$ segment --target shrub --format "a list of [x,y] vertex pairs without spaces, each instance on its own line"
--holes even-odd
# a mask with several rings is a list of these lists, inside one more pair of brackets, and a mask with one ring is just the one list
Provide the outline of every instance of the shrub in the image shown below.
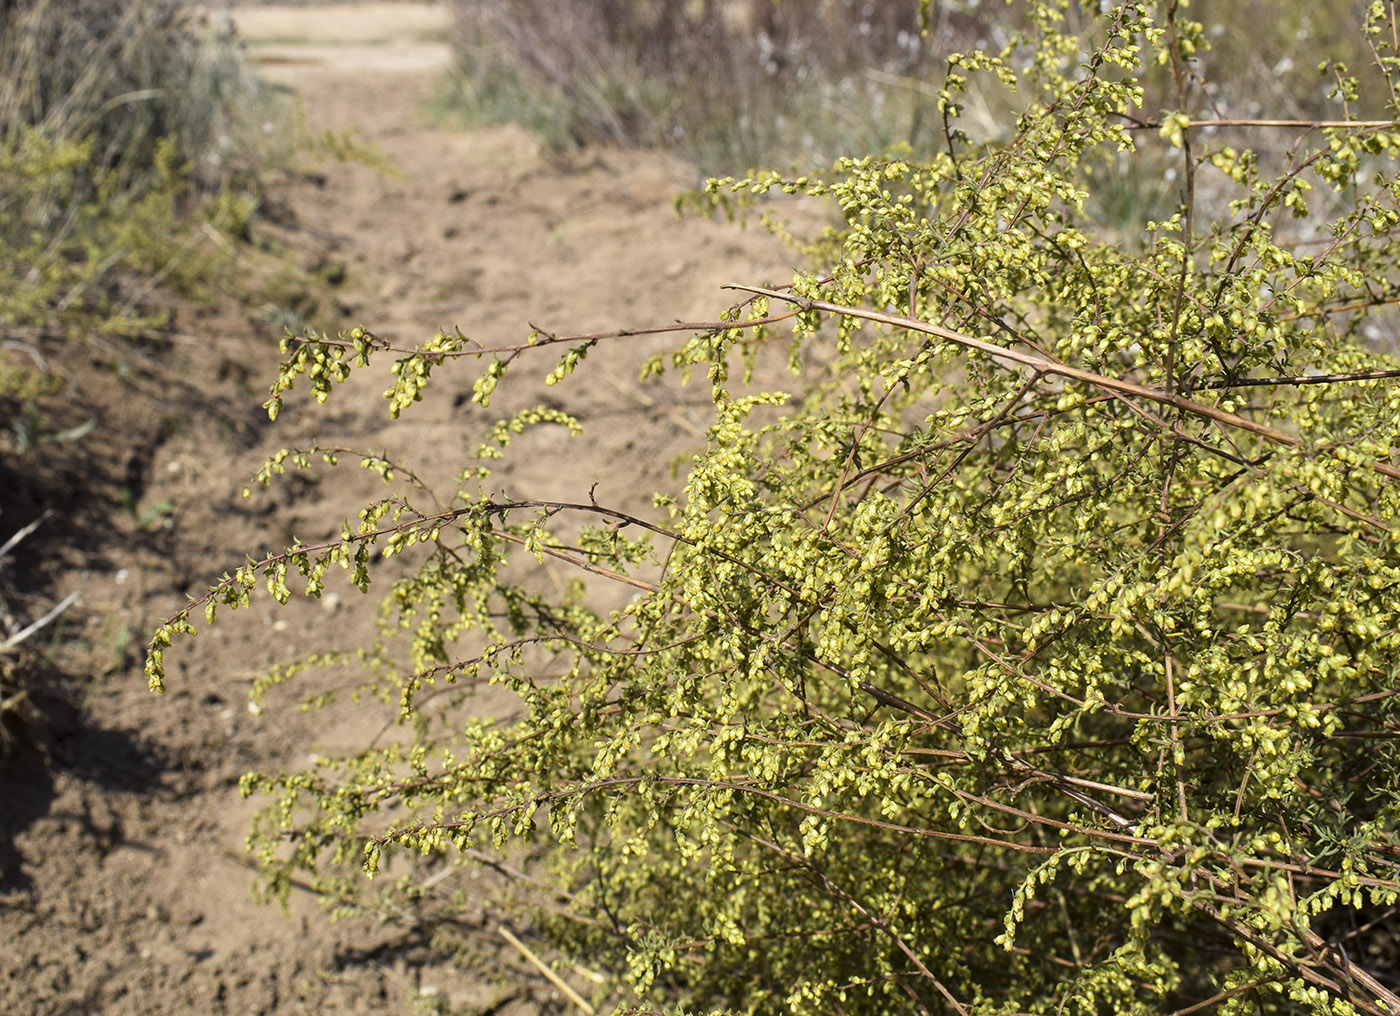
[[[785,5],[765,0],[694,4],[678,0],[643,0],[623,5],[600,0],[458,0],[454,6],[458,60],[452,100],[476,120],[520,120],[560,147],[600,142],[674,146],[710,171],[765,161],[783,163],[879,149],[900,141],[927,146],[937,137],[919,81],[934,65],[934,50],[921,35],[916,6],[832,0]],[[964,14],[950,14],[944,5],[945,41],[965,34],[971,20]]]
[[285,137],[287,130],[263,131],[265,118],[284,119],[244,66],[231,34],[217,31],[177,0],[23,0],[5,4],[0,21],[0,381],[0,417],[16,435],[10,450],[25,451],[30,442],[20,431],[63,371],[67,340],[97,341],[155,336],[165,325],[173,294],[207,300],[210,284],[246,244],[248,225],[259,203],[259,176],[279,154],[265,147]]
[[210,186],[257,168],[244,118],[262,112],[259,85],[247,71],[231,32],[220,32],[180,0],[9,0],[0,11],[0,64],[6,71],[0,82],[0,137],[11,150],[35,129],[53,142],[70,141],[88,146],[88,164],[94,169],[116,169],[122,191],[140,190],[143,182],[160,177],[155,154],[162,145],[173,146],[181,161],[194,167],[203,183]]
[[[654,512],[510,499],[496,492],[490,468],[525,427],[576,424],[543,406],[487,427],[455,490],[428,496],[407,464],[363,458],[391,487],[334,538],[239,567],[156,633],[146,672],[159,690],[170,640],[266,587],[276,600],[319,595],[336,564],[367,589],[373,548],[417,562],[389,584],[379,641],[291,663],[259,683],[259,696],[319,665],[350,665],[405,726],[403,739],[283,776],[249,775],[244,792],[272,795],[251,839],[275,894],[304,871],[341,900],[356,898],[345,865],[403,872],[418,854],[460,865],[515,840],[550,842],[564,915],[540,919],[561,949],[613,974],[609,989],[641,1011],[1024,1013],[1397,1013],[1397,655],[1400,644],[1400,367],[1364,341],[1395,329],[1400,130],[1337,110],[1334,123],[1212,125],[1196,61],[1211,36],[1177,4],[1117,3],[1070,33],[1060,4],[1037,2],[1004,50],[954,55],[933,116],[947,124],[947,151],[922,161],[848,158],[821,175],[713,181],[711,200],[757,200],[772,190],[834,200],[846,224],[811,247],[815,269],[781,290],[759,289],[649,369],[706,372],[715,418],[678,494],[658,493]],[[392,354],[391,415],[410,409],[435,371],[465,359],[483,364],[473,395],[483,409],[520,359],[564,347],[548,382],[564,382],[601,338],[534,334],[518,345],[485,349],[454,333],[402,350],[360,330],[292,339],[267,408],[303,382],[323,401],[351,371]],[[1143,225],[1139,251],[1083,213],[1117,160],[1167,158],[1176,166],[1178,208]],[[1009,140],[975,143],[959,131],[960,99],[978,75],[1014,84],[1026,108]],[[1388,82],[1399,66],[1391,11],[1375,3],[1364,27]],[[470,719],[469,699],[487,684],[512,689],[522,706],[512,721]],[[796,372],[785,390],[755,390],[748,372],[768,349],[787,350]],[[565,596],[540,594],[528,566],[547,557],[580,571]],[[1142,75],[1161,64],[1180,103],[1143,110]],[[1296,141],[1268,173],[1248,140],[1282,131]],[[338,454],[306,448],[274,456],[259,480]],[[428,905],[408,878],[385,891],[401,908]],[[631,598],[608,610],[598,584],[615,584]],[[1352,104],[1355,85],[1341,74],[1333,104]]]
[[156,287],[196,289],[231,252],[256,204],[255,177],[260,164],[245,117],[267,110],[231,39],[198,23],[188,7],[173,0],[143,0],[139,3],[31,0],[7,5],[0,32],[0,128],[0,324],[19,340],[81,332],[135,335],[159,322],[146,299]]

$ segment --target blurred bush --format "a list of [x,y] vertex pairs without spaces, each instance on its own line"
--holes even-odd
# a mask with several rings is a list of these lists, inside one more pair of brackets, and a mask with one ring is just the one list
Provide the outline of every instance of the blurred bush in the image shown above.
[[[472,122],[516,122],[529,126],[557,149],[596,143],[674,147],[706,172],[727,173],[750,165],[828,164],[837,156],[870,153],[905,143],[920,157],[946,146],[942,124],[934,112],[947,58],[952,52],[1009,47],[1023,61],[1033,54],[1013,44],[1025,22],[1024,3],[983,3],[979,0],[932,0],[926,33],[922,31],[916,2],[724,0],[453,0],[458,56],[445,104]],[[1338,111],[1327,98],[1337,79],[1331,69],[1319,74],[1319,59],[1342,60],[1348,73],[1362,78],[1361,94],[1383,95],[1360,29],[1365,6],[1344,1],[1200,0],[1185,12],[1213,26],[1197,66],[1213,84],[1202,115],[1311,118]],[[1004,135],[1021,107],[1009,93],[985,86],[964,96],[962,128]],[[1165,68],[1145,68],[1146,114],[1176,105],[1175,86]],[[1070,3],[1068,26],[1085,31],[1097,15],[1080,3]],[[1260,96],[1274,99],[1266,111]]]
[[835,0],[780,4],[765,0],[690,3],[686,0],[638,0],[624,5],[601,0],[454,0],[458,59],[451,101],[473,121],[521,121],[561,148],[595,142],[676,147],[705,169],[813,157],[824,161],[847,152],[879,150],[897,141],[933,144],[935,125],[926,114],[932,105],[923,83],[937,68],[934,41],[971,40],[979,25],[965,10],[976,3],[940,5],[933,37],[921,35],[917,4]]
[[5,354],[0,364],[0,419],[13,419],[15,402],[34,391],[33,369],[46,362],[37,345],[70,336],[135,336],[161,325],[160,292],[172,290],[197,296],[233,254],[257,204],[257,176],[265,144],[260,124],[269,102],[241,59],[230,27],[210,23],[178,0],[0,0],[0,334]]
[[1339,110],[1328,98],[1336,82],[1330,66],[1320,71],[1320,63],[1343,62],[1346,74],[1358,78],[1358,95],[1352,106],[1357,115],[1369,119],[1388,119],[1382,98],[1389,90],[1375,63],[1363,30],[1368,5],[1344,0],[1319,0],[1307,3],[1296,0],[1198,0],[1190,9],[1191,16],[1209,26],[1207,37],[1211,47],[1197,57],[1199,75],[1212,83],[1209,104],[1217,115],[1234,118],[1256,117],[1311,119],[1337,116]]
[[180,159],[193,167],[204,184],[215,187],[252,168],[248,152],[239,146],[248,134],[240,120],[260,91],[256,81],[246,70],[229,26],[214,25],[181,0],[5,0],[0,12],[0,138],[13,149],[31,129],[51,140],[86,144],[91,167],[116,170],[122,190],[138,190],[160,175],[155,153],[162,142],[172,145]]

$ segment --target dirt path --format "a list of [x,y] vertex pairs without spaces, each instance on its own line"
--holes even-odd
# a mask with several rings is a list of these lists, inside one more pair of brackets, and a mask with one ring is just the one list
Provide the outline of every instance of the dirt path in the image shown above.
[[[470,380],[443,375],[435,396],[411,411],[412,426],[388,428],[381,381],[348,385],[319,413],[294,400],[275,429],[256,422],[255,406],[277,363],[270,324],[240,320],[190,320],[171,362],[144,367],[142,403],[129,408],[143,442],[129,449],[132,511],[105,519],[100,550],[74,549],[67,583],[84,591],[61,659],[87,691],[56,737],[53,768],[23,770],[3,830],[14,837],[0,858],[0,1011],[37,1014],[414,1013],[427,1001],[451,1011],[510,1015],[563,1010],[566,1004],[495,931],[503,916],[482,903],[485,880],[467,886],[482,930],[477,955],[448,963],[429,949],[418,930],[351,919],[331,925],[308,893],[295,893],[290,915],[253,904],[241,844],[254,803],[240,799],[236,780],[248,769],[298,765],[309,753],[355,746],[382,720],[347,709],[313,717],[283,709],[251,714],[244,700],[250,677],[275,660],[329,644],[368,624],[373,604],[349,591],[280,611],[263,602],[177,653],[164,700],[146,694],[139,671],[140,634],[244,555],[331,530],[376,488],[358,471],[299,478],[245,505],[235,494],[269,452],[313,437],[413,458],[433,480],[455,474],[487,419],[463,405]],[[567,169],[544,159],[532,137],[512,127],[464,132],[432,124],[422,112],[448,54],[446,12],[428,4],[236,8],[234,17],[266,76],[296,92],[312,130],[355,128],[398,168],[392,177],[354,163],[332,163],[289,181],[273,196],[284,225],[341,286],[310,323],[331,328],[363,323],[386,337],[412,343],[454,324],[479,341],[518,339],[534,324],[565,333],[717,316],[724,280],[786,278],[790,256],[763,233],[674,216],[672,198],[692,181],[684,167],[661,156],[605,152]],[[589,428],[586,443],[543,434],[498,479],[512,494],[583,499],[596,481],[598,499],[630,504],[665,480],[671,458],[693,444],[703,425],[693,393],[636,384],[637,366],[660,341],[601,348],[589,359],[589,383],[566,385],[556,394]],[[542,359],[525,372],[541,378],[553,364]]]

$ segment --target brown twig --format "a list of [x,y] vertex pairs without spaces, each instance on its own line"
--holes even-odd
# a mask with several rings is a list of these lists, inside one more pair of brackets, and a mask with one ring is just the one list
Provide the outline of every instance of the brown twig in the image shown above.
[[[1207,404],[1192,400],[1178,394],[1050,361],[1038,356],[1000,346],[927,322],[741,284],[730,284],[724,288],[750,292],[798,305],[802,308],[864,319],[925,334],[931,334],[971,349],[1048,374],[1086,383],[1107,391],[1135,396],[1175,408],[1260,437],[1275,444],[1287,447],[1301,447],[1304,443],[1297,437]],[[1384,475],[1400,479],[1400,470],[1379,462],[1372,462],[1369,467]]]
[[1273,377],[1269,378],[1250,378],[1215,381],[1195,385],[1194,390],[1214,390],[1269,386],[1299,386],[1321,384],[1347,383],[1400,378],[1400,370],[1382,370],[1382,371]]
[[[1396,127],[1400,121],[1390,120],[1333,120],[1222,118],[1215,118],[1207,120],[1192,120],[1187,124],[1182,125],[1182,129],[1198,129],[1208,127],[1249,127],[1309,130],[1336,128],[1354,128],[1366,130],[1389,129]],[[1164,123],[1154,118],[1140,119],[1117,113],[1130,121],[1124,128],[1131,131],[1160,130]]]
[[[800,310],[758,319],[738,319],[727,321],[695,322],[676,322],[672,324],[633,329],[620,329],[604,332],[569,335],[554,335],[534,327],[535,341],[491,346],[475,345],[471,348],[458,350],[435,350],[424,355],[437,359],[519,353],[556,344],[572,344],[595,343],[606,339],[649,336],[679,332],[716,333],[721,331],[762,327],[796,317]],[[371,351],[407,354],[419,354],[424,352],[418,348],[398,346],[367,332]],[[345,339],[325,337],[312,339],[303,335],[296,335],[292,341],[301,342],[315,342],[321,345],[350,349],[355,349],[355,343]]]

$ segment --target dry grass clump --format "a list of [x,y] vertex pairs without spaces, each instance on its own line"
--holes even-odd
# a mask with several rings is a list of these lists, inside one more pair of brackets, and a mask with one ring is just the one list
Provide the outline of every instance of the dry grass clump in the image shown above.
[[173,143],[180,159],[190,164],[205,184],[224,184],[232,173],[247,169],[247,152],[238,150],[247,132],[237,119],[257,103],[258,85],[244,66],[230,29],[211,25],[181,0],[2,0],[0,22],[0,145],[14,150],[25,131],[39,131],[49,142],[78,141],[89,144],[94,168],[117,168],[128,190],[143,184],[161,140]]
[[[1025,27],[1023,6],[972,0],[933,0],[930,33],[921,35],[917,0],[808,0],[802,3],[744,0],[453,0],[459,56],[448,104],[476,122],[517,122],[533,128],[557,148],[596,143],[675,147],[705,171],[729,174],[757,164],[828,163],[837,155],[866,155],[905,142],[920,156],[944,143],[936,99],[949,53],[977,48],[1000,52]],[[1364,6],[1345,0],[1198,0],[1187,13],[1207,25],[1206,48],[1196,54],[1196,70],[1212,83],[1208,96],[1192,84],[1194,116],[1308,118],[1340,114],[1328,96],[1336,75],[1318,73],[1319,58],[1341,59],[1365,86],[1375,84],[1371,53],[1363,40]],[[1014,124],[1016,103],[990,81],[969,88],[963,126],[990,138]],[[1177,103],[1176,87],[1163,69],[1147,68],[1145,116],[1154,117]],[[1064,13],[1071,29],[1092,35],[1095,5],[1069,4]],[[1030,59],[1030,46],[1020,46],[1012,59]]]
[[[146,299],[161,286],[197,294],[244,230],[257,202],[257,175],[268,148],[261,126],[270,104],[242,60],[231,26],[215,26],[180,0],[0,0],[0,335],[8,348],[66,335],[139,334],[160,320]],[[0,424],[7,414],[3,401],[28,384],[8,363],[0,363]],[[21,365],[41,360],[31,347]]]
[[926,82],[932,80],[950,46],[975,42],[979,23],[948,5],[937,5],[934,33],[921,35],[917,4],[838,0],[775,4],[769,0],[633,0],[625,5],[607,0],[455,0],[456,38],[460,49],[454,100],[475,120],[523,122],[560,147],[596,143],[675,146],[706,170],[733,170],[756,162],[829,161],[833,156],[880,150],[896,142],[931,144],[935,127]]

